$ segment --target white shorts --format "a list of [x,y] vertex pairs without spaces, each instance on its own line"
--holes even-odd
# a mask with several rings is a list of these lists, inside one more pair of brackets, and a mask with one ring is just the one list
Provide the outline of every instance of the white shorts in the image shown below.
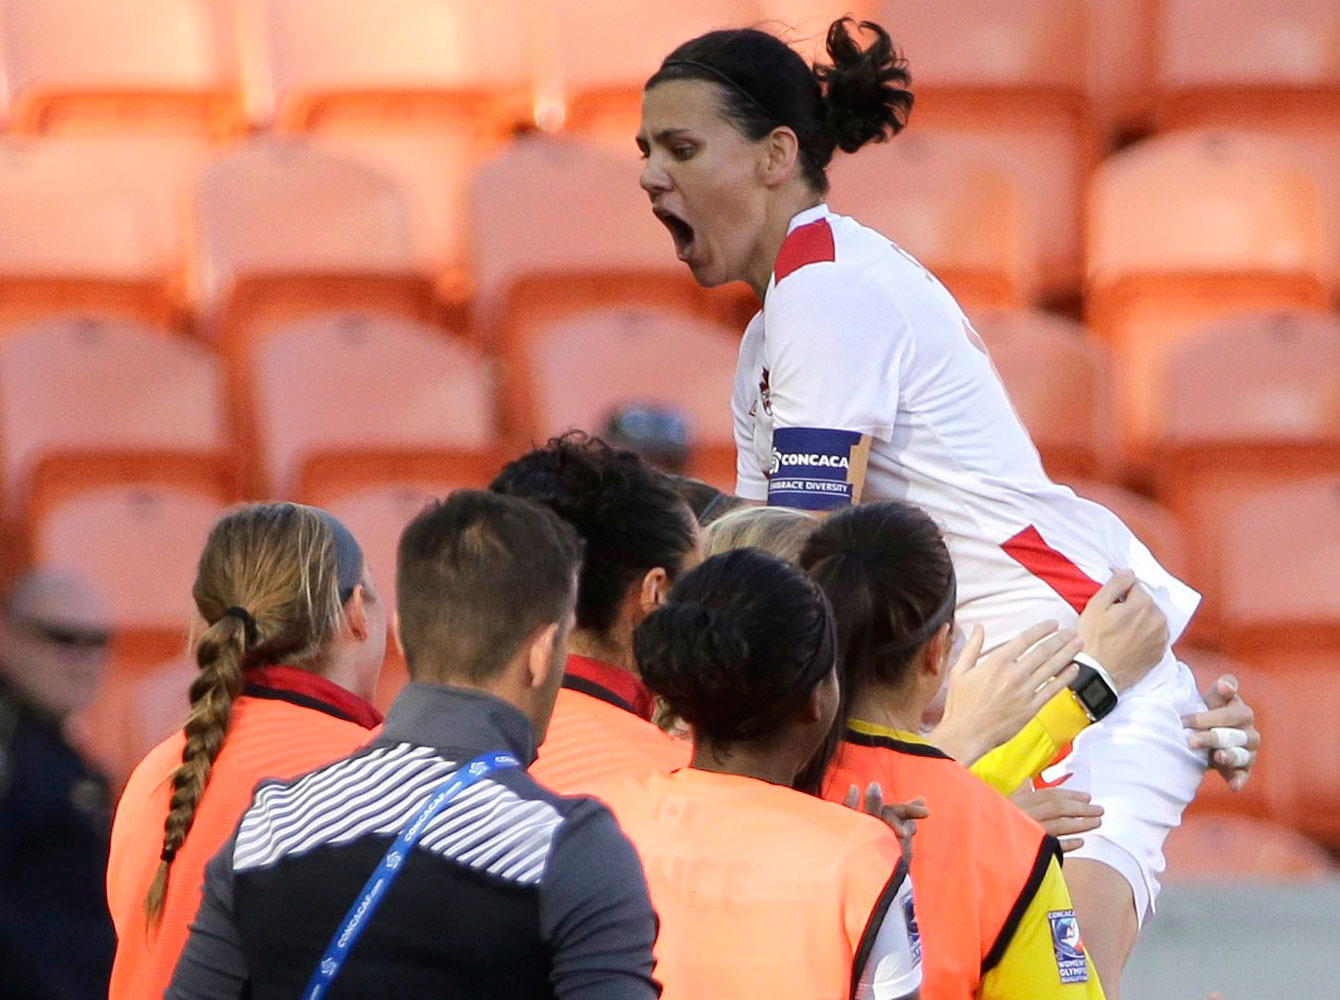
[[1133,688],[1122,694],[1115,710],[1105,719],[1081,732],[1068,756],[1043,772],[1042,779],[1050,784],[1070,775],[1063,787],[1087,792],[1105,810],[1099,830],[1084,836],[1085,844],[1067,857],[1097,860],[1119,871],[1131,885],[1140,926],[1152,915],[1160,888],[1159,877],[1166,867],[1162,846],[1169,832],[1180,824],[1183,811],[1195,796],[1208,763],[1206,752],[1189,749],[1181,717],[1206,708],[1190,670],[1168,650],[1164,660]]

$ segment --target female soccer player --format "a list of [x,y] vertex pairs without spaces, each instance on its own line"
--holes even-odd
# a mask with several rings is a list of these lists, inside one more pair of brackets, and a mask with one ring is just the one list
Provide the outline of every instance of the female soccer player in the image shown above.
[[790,786],[827,737],[838,710],[837,637],[830,608],[819,589],[798,570],[756,549],[741,549],[709,559],[676,582],[667,605],[650,614],[635,633],[636,658],[644,680],[695,733],[690,767],[594,786],[592,791],[609,805],[643,861],[651,897],[660,918],[656,974],[668,999],[693,997],[850,997],[859,1000],[890,1000],[917,996],[922,972],[912,893],[897,837],[882,820],[795,790]]
[[[1168,574],[1113,514],[1050,482],[971,325],[943,286],[891,240],[827,209],[825,169],[837,149],[849,153],[901,131],[912,104],[908,72],[882,27],[863,22],[872,43],[862,49],[845,18],[833,24],[826,39],[830,63],[812,68],[778,38],[752,29],[711,32],[676,48],[646,84],[638,143],[646,158],[641,181],[680,258],[705,287],[745,280],[764,305],[743,336],[733,400],[738,456],[737,494],[754,501],[825,511],[870,499],[905,498],[926,509],[942,527],[958,571],[957,619],[984,627],[989,650],[1041,619],[1071,624],[1113,568],[1131,568],[1165,613],[1173,641],[1182,633],[1200,598]],[[1072,856],[1067,872],[1096,966],[1112,997],[1140,925],[1152,911],[1163,866],[1163,841],[1193,796],[1219,733],[1185,735],[1182,716],[1204,708],[1190,673],[1168,649],[1160,664],[1130,691],[1118,692],[1100,668],[1085,663],[1073,686],[1094,720],[1048,777],[1089,792],[1105,810],[1103,829]],[[1249,768],[1259,736],[1249,728],[1231,737],[1249,746],[1218,747],[1213,761],[1227,771]]]
[[200,673],[190,689],[190,713],[183,729],[152,750],[132,773],[116,811],[107,881],[109,905],[118,936],[109,1000],[161,997],[170,980],[200,902],[205,865],[230,836],[262,777],[292,777],[349,753],[367,740],[382,718],[369,703],[384,658],[387,619],[357,543],[344,525],[322,510],[288,503],[246,505],[224,516],[213,528],[200,560],[192,595],[205,627],[194,643]]

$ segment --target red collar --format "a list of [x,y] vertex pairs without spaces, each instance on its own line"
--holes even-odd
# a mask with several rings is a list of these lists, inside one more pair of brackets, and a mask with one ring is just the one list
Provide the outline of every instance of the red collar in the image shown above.
[[372,729],[382,724],[382,716],[370,703],[329,680],[310,671],[289,666],[278,665],[253,668],[244,671],[245,695],[286,701],[314,709],[359,725],[366,729]]
[[634,714],[648,721],[652,719],[655,708],[655,699],[653,694],[639,678],[629,671],[612,664],[570,653],[566,663],[564,687],[598,698]]

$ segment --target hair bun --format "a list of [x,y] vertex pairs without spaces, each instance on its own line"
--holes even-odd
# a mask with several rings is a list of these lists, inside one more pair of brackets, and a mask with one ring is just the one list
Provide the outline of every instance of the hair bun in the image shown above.
[[645,683],[666,701],[674,712],[691,725],[712,729],[724,723],[728,724],[749,714],[749,705],[740,703],[748,694],[739,688],[738,679],[742,674],[741,665],[749,661],[750,647],[745,634],[728,616],[692,600],[668,604],[654,612],[640,626],[635,637],[636,655]]
[[911,78],[907,63],[896,51],[888,32],[875,22],[862,21],[858,27],[875,36],[869,47],[862,49],[850,30],[854,19],[845,17],[831,23],[826,42],[830,65],[815,65],[815,73],[823,88],[826,124],[838,148],[850,154],[868,143],[884,141],[904,129],[913,103],[913,94],[908,88]]

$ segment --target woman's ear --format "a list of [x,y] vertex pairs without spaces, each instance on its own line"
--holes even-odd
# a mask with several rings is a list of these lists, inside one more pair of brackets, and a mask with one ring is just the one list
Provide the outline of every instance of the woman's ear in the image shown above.
[[367,641],[369,632],[365,600],[365,589],[362,583],[356,585],[350,597],[345,603],[344,607],[345,617],[351,632],[360,642]]
[[642,578],[638,595],[638,608],[640,617],[645,617],[667,602],[671,584],[669,573],[664,567],[656,567],[646,572]]
[[922,669],[927,673],[938,678],[943,677],[948,670],[950,661],[950,655],[953,638],[953,628],[952,623],[946,623],[940,627],[926,644],[924,663]]
[[763,141],[764,145],[760,166],[761,179],[767,187],[777,187],[795,176],[799,168],[799,142],[795,133],[790,127],[780,126],[774,129]]

